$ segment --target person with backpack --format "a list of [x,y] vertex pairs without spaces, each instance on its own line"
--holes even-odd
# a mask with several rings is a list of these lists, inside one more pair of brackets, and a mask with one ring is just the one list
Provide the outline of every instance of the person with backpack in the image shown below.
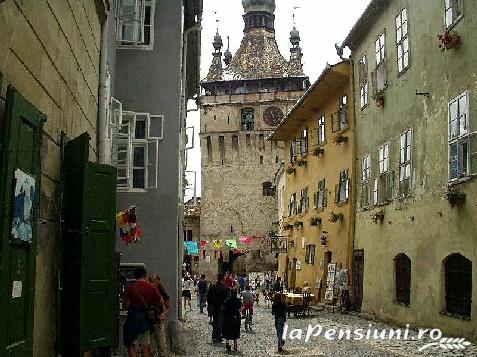
[[157,288],[147,280],[147,272],[145,268],[141,266],[134,270],[135,283],[131,284],[126,288],[125,297],[126,308],[128,311],[126,321],[123,327],[123,336],[124,344],[128,350],[129,357],[134,357],[138,356],[137,350],[137,346],[140,345],[143,357],[151,357],[151,330],[154,326],[148,315],[148,310],[150,306],[157,306],[165,304],[163,298]]
[[213,315],[213,323],[212,340],[214,343],[218,343],[222,342],[222,331],[224,315],[222,310],[224,301],[228,298],[229,294],[229,290],[225,287],[224,282],[224,274],[218,274],[216,283],[210,287],[209,291],[207,295],[207,302],[211,308]]

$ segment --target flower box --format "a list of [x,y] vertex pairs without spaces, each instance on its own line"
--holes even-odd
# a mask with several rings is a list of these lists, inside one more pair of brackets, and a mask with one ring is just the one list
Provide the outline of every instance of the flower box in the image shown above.
[[462,45],[462,41],[460,36],[454,31],[450,32],[451,31],[447,30],[444,33],[437,35],[437,39],[438,38],[440,42],[439,47],[442,51],[446,51],[452,49],[458,49]]
[[341,135],[336,136],[334,139],[334,143],[338,145],[342,144],[340,143],[344,143],[348,142],[348,137],[346,136],[344,136],[340,134]]
[[298,229],[298,228],[303,227],[303,222],[301,221],[296,221],[293,226]]
[[324,148],[317,147],[315,148],[314,149],[312,155],[313,153],[313,155],[318,157],[324,154]]
[[297,162],[297,163],[299,167],[306,166],[307,162],[308,161],[304,158],[306,157],[302,157],[298,159]]
[[384,107],[385,99],[385,93],[384,89],[382,89],[378,91],[373,95],[373,99],[375,102],[377,107]]
[[378,221],[383,222],[384,218],[384,212],[381,210],[372,215],[372,219],[373,223],[377,224]]
[[465,201],[466,197],[466,193],[460,191],[458,187],[455,185],[448,185],[446,188],[444,195],[451,205],[451,207],[459,206],[463,204]]
[[288,174],[292,174],[296,173],[296,168],[292,166],[288,166],[290,167],[287,167],[286,172]]
[[329,221],[334,223],[335,222],[342,221],[344,217],[342,213],[340,212],[336,213],[332,211],[331,210]]
[[311,226],[316,226],[321,225],[322,219],[318,217],[314,217],[310,219],[310,222]]

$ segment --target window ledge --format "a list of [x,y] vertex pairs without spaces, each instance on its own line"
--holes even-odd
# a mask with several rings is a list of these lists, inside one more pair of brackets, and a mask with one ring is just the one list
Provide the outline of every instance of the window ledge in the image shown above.
[[456,18],[454,22],[445,29],[445,31],[448,31],[453,30],[453,29],[461,20],[464,16],[464,14],[462,14],[457,18]]
[[362,212],[370,211],[371,210],[369,206],[365,206],[367,207],[361,207],[359,210]]
[[133,189],[121,188],[117,188],[117,192],[124,193],[145,193],[150,191],[151,190],[143,189]]
[[399,78],[407,72],[410,68],[410,62],[409,65],[400,72],[397,73],[397,78]]
[[317,207],[316,209],[315,207],[315,212],[320,213],[324,212],[324,208],[322,207]]
[[117,44],[117,49],[122,50],[136,50],[149,51],[153,51],[154,49],[155,48],[151,45],[123,45]]
[[470,316],[465,316],[460,314],[449,312],[445,310],[438,312],[442,315],[448,316],[454,318],[463,320],[468,321],[472,320]]
[[392,201],[393,200],[388,200],[388,201],[376,204],[374,204],[375,209],[376,208],[379,207],[383,207],[389,205]]
[[461,177],[461,178],[450,181],[448,181],[448,185],[451,186],[456,186],[460,184],[465,183],[472,180],[476,175],[466,175],[468,176]]
[[394,300],[393,301],[394,304],[409,308],[410,308],[410,304],[405,303],[400,301]]
[[411,199],[412,198],[411,194],[402,194],[404,195],[400,195],[396,197],[396,200],[400,201],[404,201],[408,199]]
[[349,202],[349,200],[345,200],[347,201],[343,201],[335,202],[335,205],[338,207],[342,207],[348,204]]

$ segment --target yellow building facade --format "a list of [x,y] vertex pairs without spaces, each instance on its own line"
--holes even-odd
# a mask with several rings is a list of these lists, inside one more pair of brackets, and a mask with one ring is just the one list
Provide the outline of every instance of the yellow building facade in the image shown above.
[[337,268],[347,269],[349,278],[350,274],[354,215],[353,207],[354,123],[351,82],[351,66],[346,60],[335,65],[326,67],[320,77],[296,104],[275,130],[269,139],[273,141],[283,141],[285,145],[285,188],[283,197],[285,210],[281,235],[287,236],[287,253],[279,256],[279,269],[290,289],[307,286],[323,301],[327,290],[328,264],[335,263]]

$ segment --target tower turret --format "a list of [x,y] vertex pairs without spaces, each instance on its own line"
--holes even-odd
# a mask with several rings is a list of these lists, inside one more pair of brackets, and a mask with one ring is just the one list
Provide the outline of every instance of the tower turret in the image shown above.
[[223,42],[218,30],[218,28],[215,37],[214,35],[213,48],[214,46],[213,58],[207,77],[207,81],[218,81],[223,79],[223,74],[222,59],[221,61],[222,54],[221,50],[223,45]]
[[295,25],[290,33],[290,42],[292,46],[290,49],[290,60],[288,64],[288,76],[300,76],[304,75],[303,70],[302,59],[303,55],[301,51],[300,44],[300,37],[299,32]]

